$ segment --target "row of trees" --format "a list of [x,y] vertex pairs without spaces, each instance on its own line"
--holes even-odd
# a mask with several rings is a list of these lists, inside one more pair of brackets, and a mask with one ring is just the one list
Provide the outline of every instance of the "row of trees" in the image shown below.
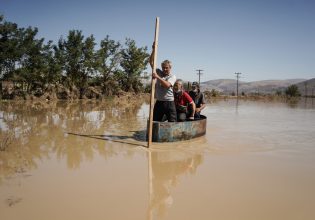
[[109,95],[121,90],[138,92],[143,90],[143,86],[141,82],[141,74],[146,68],[149,56],[147,52],[147,47],[137,47],[136,42],[131,39],[126,39],[124,44],[111,39],[107,36],[97,45],[93,35],[86,37],[78,30],[70,30],[66,38],[60,37],[59,41],[55,44],[51,41],[45,42],[44,38],[37,38],[38,29],[31,27],[26,28],[20,27],[16,24],[5,20],[3,16],[0,16],[0,81],[10,81],[20,86],[29,93],[39,88],[43,90],[49,86],[61,85],[70,89],[77,88],[81,95],[88,86],[101,86],[103,94]]

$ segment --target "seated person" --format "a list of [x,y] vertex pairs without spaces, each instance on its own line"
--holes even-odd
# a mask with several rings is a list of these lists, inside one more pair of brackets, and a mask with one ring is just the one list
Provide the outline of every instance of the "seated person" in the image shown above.
[[192,90],[190,91],[189,92],[190,97],[192,98],[196,105],[195,118],[200,118],[201,110],[203,110],[204,109],[206,105],[204,104],[206,103],[205,101],[204,94],[200,91],[200,87],[198,83],[199,82],[193,82],[192,85]]
[[[194,120],[195,108],[196,107],[195,104],[192,99],[187,92],[184,91],[183,86],[183,81],[179,79],[175,81],[174,88],[174,100],[176,108],[177,116],[177,121],[185,121],[186,119],[193,120]],[[189,109],[187,108],[190,107]]]

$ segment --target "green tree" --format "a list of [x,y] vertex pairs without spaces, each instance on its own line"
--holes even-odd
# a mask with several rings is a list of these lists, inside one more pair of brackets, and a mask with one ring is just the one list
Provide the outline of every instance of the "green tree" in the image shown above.
[[210,92],[211,96],[214,97],[218,97],[220,94],[220,92],[214,89],[213,88]]
[[276,90],[275,94],[278,96],[281,96],[282,95],[282,91],[280,90]]
[[66,68],[65,70],[66,62],[66,57],[64,41],[62,37],[58,40],[58,44],[53,46],[53,58],[50,62],[52,72],[53,71],[55,71],[57,77],[56,81],[62,83],[60,84],[64,84],[68,82],[66,76]]
[[291,85],[285,90],[285,94],[288,96],[292,97],[296,97],[301,95],[297,86],[295,85]]
[[139,48],[136,45],[135,41],[127,38],[125,43],[126,47],[121,50],[122,60],[120,64],[123,70],[124,75],[123,76],[120,80],[122,84],[123,89],[126,91],[132,91],[139,92],[142,88],[143,87],[141,81],[141,73],[145,70],[148,63],[149,54],[147,52],[147,47],[143,47]]
[[121,52],[120,54],[121,47],[120,43],[113,40],[109,39],[109,36],[105,36],[107,37],[100,41],[100,48],[97,52],[97,69],[100,75],[100,84],[103,88],[103,92],[107,95],[111,95],[115,93],[118,89],[118,84],[121,73],[120,74],[119,66],[121,59]]
[[95,44],[95,40],[92,34],[84,40],[84,35],[83,37],[82,31],[74,30],[70,30],[66,40],[62,38],[59,39],[58,46],[59,47],[55,48],[57,58],[60,64],[64,64],[64,70],[66,77],[67,86],[71,89],[75,88],[79,88],[81,97],[84,90],[88,83],[89,78],[95,73],[96,69],[96,56],[94,50]]
[[17,24],[5,21],[2,15],[0,18],[0,31],[1,35],[0,42],[0,78],[3,80],[10,80],[21,85],[26,88],[28,92],[38,86],[43,87],[46,81],[47,75],[50,70],[49,69],[48,61],[51,60],[52,56],[51,52],[52,46],[51,47],[52,42],[50,41],[46,44],[44,44],[44,38],[37,39],[38,29],[30,27],[26,28],[18,28]]
[[37,38],[38,29],[33,27],[19,28],[17,24],[11,22],[5,21],[4,17],[0,14],[0,80],[9,80],[15,82],[15,86],[20,85],[30,93],[40,88],[42,92],[50,85],[55,85],[61,83],[71,89],[79,89],[81,98],[85,89],[89,85],[101,85],[105,94],[110,95],[121,89],[128,91],[133,91],[138,92],[143,90],[141,73],[146,69],[149,55],[146,47],[137,47],[135,41],[130,39],[126,39],[124,49],[119,42],[112,41],[107,35],[100,43],[100,48],[95,52],[95,40],[92,34],[86,38],[83,36],[82,31],[76,30],[69,31],[68,35],[65,39],[61,37],[55,46],[52,41],[45,42],[45,38]]
[[19,74],[18,74],[23,80],[26,83],[28,92],[39,87],[43,88],[46,82],[46,77],[49,71],[48,60],[50,58],[51,42],[44,46],[44,38],[38,39],[35,38],[38,32],[37,28],[28,27],[27,29],[23,29],[23,33],[22,44],[23,54],[21,60],[21,66]]
[[3,16],[1,14],[0,19],[0,79],[7,79],[12,77],[16,69],[19,65],[18,61],[19,62],[21,58],[23,53],[20,46],[21,42],[21,31],[16,23],[9,22],[5,21]]

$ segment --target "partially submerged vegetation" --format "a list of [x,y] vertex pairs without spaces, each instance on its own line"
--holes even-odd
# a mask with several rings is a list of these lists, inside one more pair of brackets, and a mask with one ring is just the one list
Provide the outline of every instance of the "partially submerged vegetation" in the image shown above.
[[23,28],[19,27],[16,23],[5,21],[3,16],[0,16],[0,67],[1,95],[3,99],[32,99],[36,97],[42,97],[45,99],[66,99],[89,98],[98,98],[121,94],[125,92],[131,92],[138,93],[144,91],[144,87],[142,83],[142,75],[147,66],[149,54],[147,52],[147,47],[137,47],[136,42],[131,39],[127,39],[123,45],[121,43],[111,39],[107,36],[99,42],[98,49],[93,35],[85,37],[81,31],[77,30],[70,30],[66,38],[61,37],[56,44],[51,41],[45,42],[45,38],[37,38],[38,29],[33,27]]
[[[97,44],[93,35],[85,37],[81,31],[77,30],[70,30],[68,34],[65,38],[61,37],[57,43],[37,37],[38,29],[31,27],[26,28],[20,27],[15,23],[7,21],[0,14],[0,99],[44,100],[68,99],[101,99],[113,96],[132,96],[144,92],[150,92],[150,85],[143,85],[143,79],[146,78],[144,72],[147,66],[149,54],[147,52],[147,47],[137,47],[136,42],[131,39],[126,39],[124,44],[111,39],[107,36]],[[250,99],[279,99],[292,98],[301,96],[299,89],[296,85],[291,85],[287,89],[275,91],[275,94],[247,94],[240,92],[239,98]],[[228,95],[221,93],[213,88],[211,91],[205,91],[206,97],[211,98],[235,98],[235,91]],[[189,89],[189,83],[186,84],[186,89]],[[307,97],[313,97],[313,89],[312,96]]]
[[[298,99],[302,97],[301,93],[297,85],[291,85],[282,91],[283,90],[278,90],[273,93],[250,93],[246,94],[245,92],[241,92],[239,96],[236,96],[235,92],[231,92],[230,94],[226,94],[213,89],[210,91],[206,90],[204,92],[206,99],[210,100],[213,99],[231,99],[236,98],[240,99],[257,100],[279,100],[283,101],[290,100]],[[309,95],[305,96],[304,94],[304,97],[309,98],[315,98],[315,97],[312,92],[312,95]]]

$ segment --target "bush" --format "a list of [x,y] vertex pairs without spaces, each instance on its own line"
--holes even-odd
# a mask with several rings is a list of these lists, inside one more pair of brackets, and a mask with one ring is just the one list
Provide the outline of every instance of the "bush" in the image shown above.
[[292,85],[290,86],[285,90],[285,94],[288,96],[292,97],[296,97],[301,96],[301,92],[300,94],[298,87],[296,85]]

